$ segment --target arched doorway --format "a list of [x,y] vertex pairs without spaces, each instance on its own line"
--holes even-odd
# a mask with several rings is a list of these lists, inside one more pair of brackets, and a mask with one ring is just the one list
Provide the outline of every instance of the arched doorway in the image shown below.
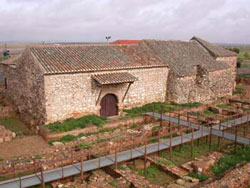
[[103,116],[107,117],[112,116],[118,115],[118,107],[117,103],[118,103],[117,97],[113,94],[109,94],[105,95],[102,99],[100,104],[101,106],[100,115]]

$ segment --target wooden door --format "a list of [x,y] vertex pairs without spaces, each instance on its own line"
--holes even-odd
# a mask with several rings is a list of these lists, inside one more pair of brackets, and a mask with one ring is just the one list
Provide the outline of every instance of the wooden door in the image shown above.
[[112,94],[109,94],[105,95],[102,99],[100,104],[101,106],[100,115],[103,116],[107,117],[112,116],[118,115],[118,108],[117,103],[118,101],[116,96]]

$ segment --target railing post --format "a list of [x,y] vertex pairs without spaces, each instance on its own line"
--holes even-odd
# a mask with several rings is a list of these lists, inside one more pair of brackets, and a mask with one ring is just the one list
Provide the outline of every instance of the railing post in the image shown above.
[[16,173],[15,166],[15,162],[13,163],[12,161],[13,174],[14,178],[16,178]]
[[210,133],[209,138],[210,136],[209,143],[209,151],[211,151],[212,137],[212,124],[210,128]]
[[194,129],[192,127],[192,131],[191,144],[191,153],[190,157],[192,160],[193,154],[193,138],[194,134],[192,133],[194,133]]
[[162,106],[161,104],[161,108],[160,121],[160,127],[162,127],[162,119],[163,111]]
[[83,183],[83,162],[82,151],[81,154],[81,183]]
[[238,130],[236,125],[235,128],[235,138],[234,149],[234,153],[238,152],[237,151],[237,132]]
[[42,163],[41,165],[41,169],[40,167],[41,171],[41,187],[44,188],[45,188],[44,174],[44,171]]
[[160,128],[159,126],[158,133],[158,157],[160,154]]
[[22,183],[20,175],[19,178],[19,187],[22,188]]
[[117,152],[117,148],[115,148],[115,169],[117,170],[118,169],[118,165]]
[[73,164],[73,148],[71,146],[71,164]]
[[146,170],[147,156],[147,142],[145,139],[145,143],[144,154],[144,174],[146,174]]
[[181,150],[183,142],[183,134],[182,125],[181,127],[181,142],[179,150],[180,149]]
[[[221,139],[219,135],[218,137],[218,147],[220,147],[220,139]],[[219,126],[219,130],[221,134],[221,121],[220,119]]]
[[170,140],[169,153],[169,158],[171,161],[172,155],[172,128],[170,125]]
[[133,139],[131,135],[131,137],[132,145],[131,143],[132,147],[131,145],[130,156],[131,160],[133,157]]

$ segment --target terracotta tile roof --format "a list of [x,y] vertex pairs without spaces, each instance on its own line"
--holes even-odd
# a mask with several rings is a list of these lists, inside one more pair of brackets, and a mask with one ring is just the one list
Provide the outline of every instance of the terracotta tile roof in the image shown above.
[[113,42],[108,43],[111,44],[138,44],[142,41],[140,40],[117,40]]
[[150,40],[143,40],[140,44],[145,44],[149,46],[161,60],[165,62],[171,70],[179,76],[187,76],[196,75],[196,70],[194,66],[199,65],[206,70],[210,72],[212,71],[224,69],[229,68],[227,64],[222,62],[218,62],[202,47],[194,41],[187,42],[181,41],[170,41]]
[[234,52],[227,50],[224,48],[210,43],[202,39],[197,37],[194,37],[190,40],[196,41],[200,44],[206,49],[209,51],[212,56],[217,57],[236,56],[238,55]]
[[113,70],[134,68],[157,67],[162,67],[166,66],[153,52],[151,49],[146,46],[136,45],[81,45],[77,46],[57,46],[35,47],[31,47],[30,50],[40,64],[41,64],[45,71],[45,74],[65,73],[78,72],[96,71],[109,70]]
[[130,74],[126,72],[121,72],[117,73],[113,73],[97,74],[92,76],[92,78],[98,82],[99,84],[103,85],[110,84],[127,83],[136,81],[137,78]]

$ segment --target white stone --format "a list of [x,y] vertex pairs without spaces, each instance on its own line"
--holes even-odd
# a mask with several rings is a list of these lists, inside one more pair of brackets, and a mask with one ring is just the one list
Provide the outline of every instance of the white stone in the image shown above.
[[53,146],[58,147],[58,146],[62,146],[65,145],[61,142],[53,142]]

